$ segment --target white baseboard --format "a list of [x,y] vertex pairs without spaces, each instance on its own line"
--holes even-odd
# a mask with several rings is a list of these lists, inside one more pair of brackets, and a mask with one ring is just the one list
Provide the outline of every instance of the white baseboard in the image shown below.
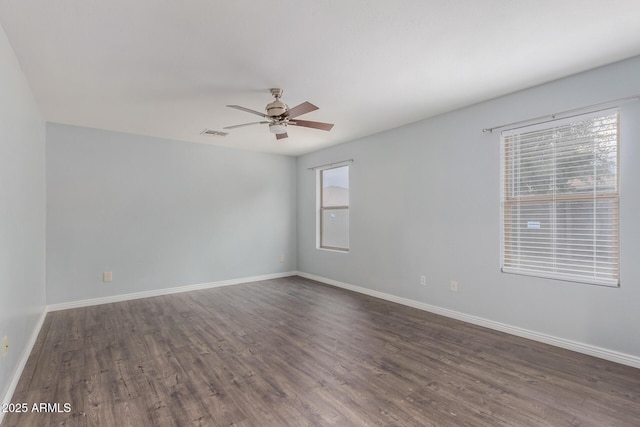
[[[10,403],[20,378],[27,363],[29,357],[35,344],[45,319],[47,312],[45,308],[38,319],[27,344],[24,349],[19,360],[13,376],[8,388],[0,403]],[[0,425],[5,413],[0,410]]]
[[74,301],[48,305],[47,312],[63,310],[111,303],[165,295],[192,291],[233,285],[273,279],[293,276],[299,274],[295,271],[289,272],[278,273],[234,279],[198,284],[181,286],[140,292],[110,296],[98,298]]
[[467,314],[431,305],[417,301],[381,292],[303,272],[298,272],[299,276],[334,286],[415,308],[436,314],[441,315],[495,330],[574,351],[640,369],[640,357],[626,354],[603,348],[582,343],[545,334]]

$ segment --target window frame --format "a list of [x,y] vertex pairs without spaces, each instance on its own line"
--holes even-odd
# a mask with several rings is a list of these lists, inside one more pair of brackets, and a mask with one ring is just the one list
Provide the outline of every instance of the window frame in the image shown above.
[[318,230],[317,244],[317,248],[325,250],[336,251],[344,253],[348,253],[350,250],[350,215],[349,216],[349,220],[347,233],[348,233],[347,239],[349,243],[348,247],[341,247],[325,245],[323,241],[324,233],[324,211],[345,210],[350,214],[350,195],[349,193],[349,204],[345,205],[333,206],[324,207],[324,172],[335,169],[346,167],[347,169],[348,179],[350,182],[350,175],[351,169],[349,164],[336,164],[324,168],[318,169],[318,209],[317,232]]
[[[501,135],[500,145],[501,177],[501,230],[500,249],[501,271],[506,273],[611,287],[620,287],[620,147],[621,143],[620,132],[620,108],[611,108],[548,121],[540,123],[503,131]],[[614,227],[615,248],[611,252],[615,260],[615,279],[600,277],[589,277],[586,273],[580,274],[575,273],[569,274],[556,271],[547,271],[531,268],[524,269],[520,266],[508,265],[506,254],[510,251],[517,251],[520,246],[509,245],[508,241],[511,237],[512,219],[507,219],[509,209],[517,209],[526,204],[537,204],[549,203],[554,220],[552,231],[554,235],[559,232],[558,223],[555,219],[556,211],[562,203],[579,202],[591,202],[595,203],[603,200],[612,201],[612,221],[607,224]],[[616,121],[616,131],[615,146],[616,150],[615,185],[615,190],[597,190],[597,183],[592,191],[581,193],[563,193],[554,188],[549,194],[543,194],[509,197],[513,192],[516,182],[507,159],[514,156],[507,151],[515,149],[513,143],[507,144],[506,139],[530,132],[558,129],[571,123],[615,115]],[[549,250],[550,258],[558,255],[555,238],[549,239],[553,247]],[[597,250],[594,245],[594,255]],[[597,214],[596,207],[593,215]],[[554,157],[556,152],[554,148]]]

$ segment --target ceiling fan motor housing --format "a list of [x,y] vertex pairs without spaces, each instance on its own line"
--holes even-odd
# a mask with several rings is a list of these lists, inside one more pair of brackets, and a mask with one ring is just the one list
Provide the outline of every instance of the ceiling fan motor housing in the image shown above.
[[268,116],[273,117],[277,117],[281,116],[288,110],[288,106],[283,102],[278,99],[276,99],[276,100],[270,103],[266,106],[266,111]]

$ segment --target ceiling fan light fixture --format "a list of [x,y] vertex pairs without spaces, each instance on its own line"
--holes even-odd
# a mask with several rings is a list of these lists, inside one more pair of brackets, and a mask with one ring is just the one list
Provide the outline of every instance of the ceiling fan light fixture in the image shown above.
[[271,133],[278,134],[283,134],[287,132],[287,127],[285,124],[279,123],[273,123],[269,124],[269,129]]

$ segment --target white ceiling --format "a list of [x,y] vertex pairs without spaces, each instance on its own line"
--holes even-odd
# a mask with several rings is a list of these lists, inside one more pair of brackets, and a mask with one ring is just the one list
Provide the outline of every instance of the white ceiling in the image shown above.
[[[290,155],[297,155],[385,130],[531,86],[640,54],[640,0],[291,0],[0,0],[0,19],[33,90],[42,114],[47,121]],[[308,100],[321,108],[300,118],[336,124],[331,132],[296,127],[289,130],[289,138],[278,142],[264,125],[231,130],[226,138],[199,135],[206,128],[220,130],[225,126],[260,120],[258,116],[224,107],[232,103],[260,111],[272,100],[270,87],[284,87],[283,100],[291,107]]]

